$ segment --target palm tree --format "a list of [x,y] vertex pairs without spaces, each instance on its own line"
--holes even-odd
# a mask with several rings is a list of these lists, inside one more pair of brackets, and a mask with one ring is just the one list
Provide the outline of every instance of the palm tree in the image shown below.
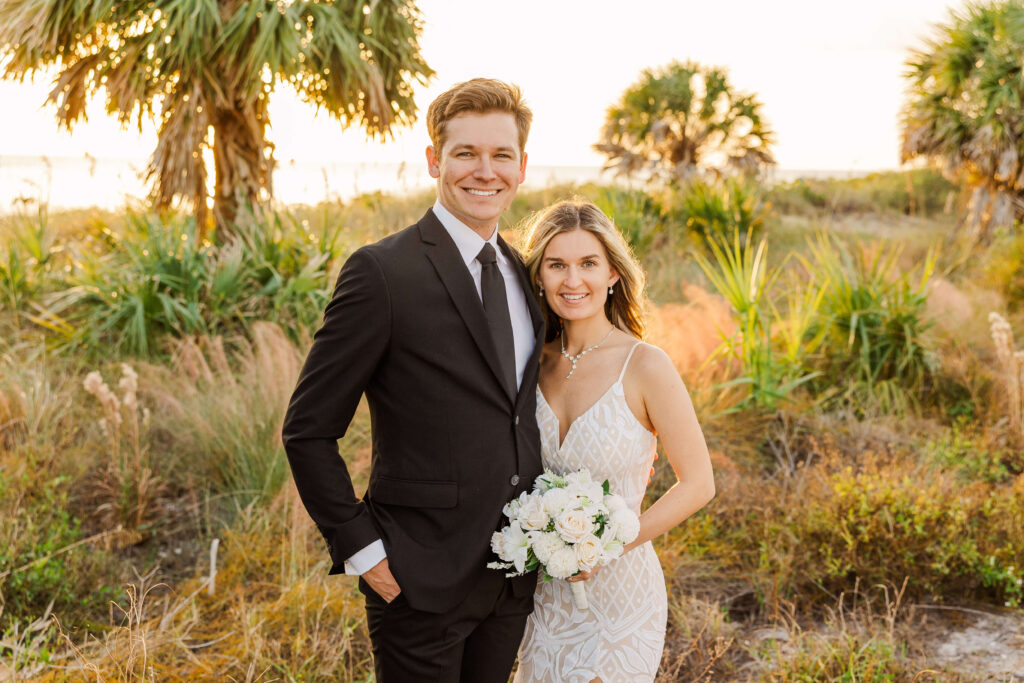
[[949,175],[963,179],[972,190],[968,225],[978,238],[985,239],[990,228],[1009,224],[1024,211],[1024,26],[1024,9],[1018,1],[984,4],[970,4],[961,12],[951,11],[948,22],[937,27],[936,34],[907,58],[908,97],[901,114],[902,136],[901,158],[903,162],[920,157],[939,163]]
[[733,90],[723,69],[702,66],[694,62],[674,62],[664,68],[644,71],[639,80],[625,91],[619,101],[608,109],[600,140],[593,148],[607,156],[605,168],[630,177],[638,172],[672,183],[688,181],[704,169],[717,175],[728,169],[755,174],[775,161],[769,149],[774,142],[774,135],[764,120],[761,111],[762,105],[755,96]]
[[361,126],[370,137],[386,138],[395,126],[410,125],[416,114],[412,86],[426,83],[434,74],[420,54],[421,19],[413,0],[269,1],[263,0],[0,0],[0,63],[4,64],[4,77],[22,80],[48,68],[58,73],[48,101],[57,105],[57,124],[69,130],[85,117],[87,99],[105,89],[107,108],[125,126],[156,120],[159,138],[148,167],[154,204],[163,208],[180,199],[192,206],[201,226],[207,226],[207,172],[202,153],[212,149],[214,164],[214,218],[220,229],[230,229],[242,203],[260,204],[272,194],[273,146],[266,138],[269,96],[281,83],[290,86],[303,100],[335,117],[342,127]]

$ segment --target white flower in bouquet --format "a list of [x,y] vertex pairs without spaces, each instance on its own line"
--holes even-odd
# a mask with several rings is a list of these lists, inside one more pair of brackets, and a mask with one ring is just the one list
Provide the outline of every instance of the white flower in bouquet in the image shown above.
[[594,524],[591,518],[581,510],[577,509],[568,509],[559,514],[555,522],[555,529],[566,543],[575,543],[592,532],[594,528]]
[[601,539],[591,533],[578,541],[573,547],[575,551],[577,562],[581,571],[588,571],[598,566],[603,558],[604,548]]
[[564,547],[553,553],[546,564],[546,573],[553,578],[560,579],[564,579],[574,575],[580,571],[575,551],[569,547]]
[[531,543],[534,554],[540,563],[545,565],[549,562],[552,555],[557,551],[567,547],[565,543],[561,538],[558,533],[542,531],[543,532],[534,532],[530,534]]
[[615,538],[623,543],[629,543],[636,539],[639,533],[640,527],[640,523],[638,517],[630,510],[627,508],[614,511],[611,514],[611,524],[615,529]]
[[545,512],[551,517],[556,517],[572,502],[572,498],[565,488],[553,488],[543,493],[542,499]]
[[602,502],[604,491],[602,484],[594,481],[587,470],[581,470],[581,471],[568,474],[565,478],[566,482],[566,490],[571,497],[584,499],[584,504],[589,506],[593,504]]
[[542,493],[553,488],[562,488],[566,486],[566,482],[565,478],[559,476],[549,470],[544,470],[546,471],[535,480],[533,490]]
[[[604,562],[607,563],[617,558],[623,554],[624,548],[624,544],[612,535],[610,539],[606,541],[602,538],[603,548]],[[609,536],[609,534],[604,535]]]
[[544,503],[541,496],[533,495],[526,498],[519,507],[517,520],[524,531],[541,531],[547,528],[550,521],[550,516],[546,511]]
[[603,495],[603,501],[605,506],[611,514],[621,510],[627,510],[629,509],[625,501],[621,496],[612,494]]
[[524,492],[517,498],[515,498],[508,502],[503,508],[502,513],[511,521],[518,520],[519,510],[522,504],[526,499],[528,494]]
[[523,531],[518,522],[513,521],[510,525],[492,535],[491,545],[492,549],[503,561],[512,563],[518,572],[523,572],[528,558],[530,544],[529,538]]

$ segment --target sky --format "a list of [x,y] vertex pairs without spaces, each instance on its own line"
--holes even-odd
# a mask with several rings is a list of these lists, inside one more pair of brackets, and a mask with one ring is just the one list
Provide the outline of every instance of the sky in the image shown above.
[[[918,47],[960,2],[941,0],[864,0],[854,3],[831,0],[657,0],[520,0],[514,4],[472,0],[418,0],[425,24],[420,46],[427,62],[437,73],[435,80],[415,96],[422,116],[431,99],[454,83],[477,76],[495,77],[520,84],[535,117],[527,149],[531,164],[549,166],[597,166],[603,159],[590,148],[598,137],[605,111],[648,68],[686,59],[727,68],[734,88],[759,95],[765,117],[777,136],[775,155],[782,169],[873,170],[899,167],[898,115],[904,97],[903,64],[910,48]],[[71,134],[56,131],[52,106],[42,107],[50,87],[47,78],[31,83],[0,82],[0,155],[83,156],[145,159],[155,146],[154,126],[124,130],[104,113],[101,98],[90,104],[90,119]],[[427,134],[422,119],[387,143],[369,143],[358,129],[341,132],[336,122],[281,90],[270,101],[271,138],[278,161],[388,162],[423,163]]]

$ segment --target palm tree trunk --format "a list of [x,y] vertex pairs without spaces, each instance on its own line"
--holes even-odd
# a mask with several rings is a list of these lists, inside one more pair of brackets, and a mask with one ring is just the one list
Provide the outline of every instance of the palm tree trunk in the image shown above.
[[259,99],[252,103],[237,102],[234,108],[218,107],[212,117],[214,132],[213,152],[215,176],[214,217],[218,242],[233,232],[242,204],[257,212],[271,195],[272,148],[264,136],[267,120],[265,99]]

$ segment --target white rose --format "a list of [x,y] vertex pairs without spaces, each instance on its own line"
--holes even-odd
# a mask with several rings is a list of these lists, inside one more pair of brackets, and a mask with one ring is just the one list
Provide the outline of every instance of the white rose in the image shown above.
[[534,554],[541,563],[546,565],[550,560],[551,556],[557,551],[567,547],[565,543],[556,532],[534,532],[530,534],[531,542]]
[[578,564],[581,570],[588,571],[597,566],[602,558],[603,548],[601,540],[592,534],[589,534],[577,542],[574,547]]
[[640,527],[640,523],[638,518],[631,510],[620,510],[612,513],[611,522],[615,527],[615,538],[624,543],[629,543],[636,539],[639,533]]
[[521,505],[518,512],[518,521],[522,528],[527,531],[539,531],[543,530],[548,526],[549,520],[549,516],[545,509],[545,506],[540,496],[536,495],[528,496]]
[[575,552],[570,548],[563,548],[553,553],[545,567],[548,574],[554,578],[559,579],[567,578],[577,573],[579,568]]
[[570,503],[570,494],[563,488],[553,488],[543,494],[543,504],[545,512],[552,517],[556,517]]
[[566,543],[575,543],[593,531],[593,524],[590,518],[580,510],[572,509],[564,511],[558,515],[555,525],[555,529]]

